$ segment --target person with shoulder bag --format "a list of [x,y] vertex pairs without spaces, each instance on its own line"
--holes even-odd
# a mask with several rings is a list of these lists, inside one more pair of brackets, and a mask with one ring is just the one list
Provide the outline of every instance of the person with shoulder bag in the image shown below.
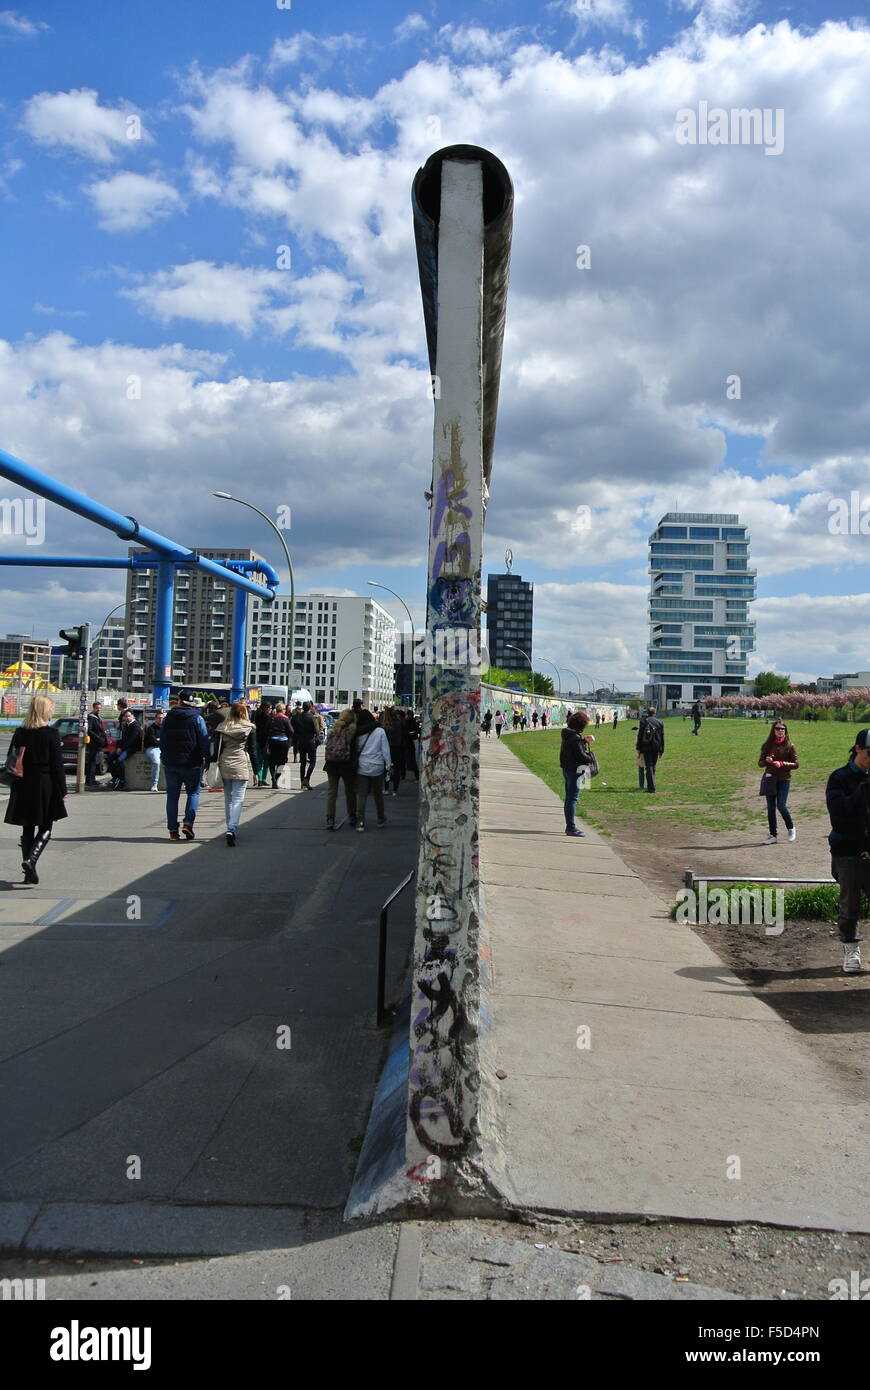
[[7,765],[11,788],[4,823],[21,827],[22,868],[25,883],[36,885],[39,881],[36,864],[51,838],[54,823],[68,816],[65,803],[67,792],[59,731],[49,723],[54,709],[53,702],[43,694],[32,697],[24,723],[14,732]]
[[639,790],[644,791],[646,782],[646,789],[650,794],[656,791],[655,776],[657,761],[664,756],[665,746],[665,735],[663,722],[657,718],[654,705],[650,705],[640,719],[636,744],[636,751],[638,755],[638,768]]
[[386,824],[383,789],[385,776],[390,770],[390,749],[385,731],[377,722],[370,711],[363,709],[357,713],[354,757],[356,765],[356,792],[357,832],[365,831],[365,806],[369,791],[374,795],[378,827]]
[[293,731],[291,724],[285,713],[285,704],[279,700],[275,705],[268,724],[267,753],[269,770],[273,789],[277,789],[280,772],[287,763]]
[[575,822],[575,810],[580,791],[583,771],[594,759],[589,746],[595,736],[583,734],[589,722],[588,715],[579,711],[569,715],[565,726],[561,731],[560,762],[565,784],[564,812],[566,825],[565,834],[570,837],[583,837],[585,832],[577,828]]
[[352,709],[345,709],[339,715],[326,738],[324,768],[328,781],[326,808],[326,818],[327,830],[334,831],[338,789],[340,781],[344,786],[349,827],[356,826],[356,791],[355,784],[356,772],[353,755],[356,724]]
[[215,730],[216,756],[224,790],[226,826],[226,845],[235,848],[239,823],[248,783],[255,769],[257,758],[255,725],[249,719],[246,704],[238,700],[229,707],[225,719]]
[[777,809],[787,829],[789,841],[796,841],[796,830],[787,805],[792,770],[800,767],[795,745],[789,740],[787,726],[782,719],[777,719],[761,749],[758,765],[765,770],[758,793],[766,797],[769,833],[763,844],[778,844],[777,823]]

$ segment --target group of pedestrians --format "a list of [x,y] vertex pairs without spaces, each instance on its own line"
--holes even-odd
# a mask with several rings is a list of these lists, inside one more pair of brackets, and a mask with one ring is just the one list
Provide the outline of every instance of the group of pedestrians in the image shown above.
[[366,805],[370,794],[374,802],[378,826],[386,825],[385,804],[385,787],[396,797],[401,783],[410,770],[419,783],[418,755],[420,734],[420,724],[413,711],[388,706],[377,718],[359,700],[339,715],[326,739],[324,768],[328,782],[326,813],[327,830],[336,830],[336,811],[339,786],[343,784],[348,825],[361,833],[365,831]]

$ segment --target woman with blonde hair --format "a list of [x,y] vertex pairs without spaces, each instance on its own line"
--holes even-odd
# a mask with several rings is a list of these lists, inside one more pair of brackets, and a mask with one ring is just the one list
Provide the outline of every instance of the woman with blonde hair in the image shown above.
[[67,790],[58,730],[49,724],[54,709],[53,702],[43,694],[32,697],[24,723],[14,731],[11,748],[23,752],[21,776],[13,779],[4,823],[21,826],[22,867],[25,883],[38,884],[36,864],[50,840],[54,822],[67,817],[65,802]]
[[225,719],[215,730],[217,745],[217,761],[224,788],[226,824],[226,845],[234,848],[242,808],[249,780],[256,765],[256,730],[248,715],[247,707],[243,701],[237,701],[231,705]]

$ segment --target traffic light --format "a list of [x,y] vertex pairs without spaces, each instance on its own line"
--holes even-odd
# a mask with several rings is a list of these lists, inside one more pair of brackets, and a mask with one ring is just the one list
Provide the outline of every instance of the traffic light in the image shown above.
[[86,625],[82,625],[74,629],[66,630],[60,630],[60,637],[66,641],[69,645],[58,650],[60,655],[74,659],[81,659],[84,655],[86,636]]

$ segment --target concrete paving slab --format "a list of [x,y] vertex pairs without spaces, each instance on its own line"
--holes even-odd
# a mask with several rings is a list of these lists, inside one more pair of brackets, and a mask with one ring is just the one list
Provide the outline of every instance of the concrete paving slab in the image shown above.
[[[863,1177],[870,1141],[866,1104],[836,1071],[814,1055],[797,1032],[735,977],[696,934],[667,918],[668,908],[624,865],[619,875],[590,872],[572,852],[587,846],[563,837],[564,867],[558,865],[558,849],[522,832],[543,784],[524,768],[511,768],[510,789],[493,812],[492,788],[506,786],[508,780],[490,775],[511,765],[508,747],[483,743],[482,775],[489,820],[505,828],[482,831],[481,852],[493,965],[494,1046],[499,1068],[507,1175],[519,1201],[536,1208],[594,1215],[633,1213],[870,1231]],[[559,799],[552,794],[548,815],[559,812]]]

